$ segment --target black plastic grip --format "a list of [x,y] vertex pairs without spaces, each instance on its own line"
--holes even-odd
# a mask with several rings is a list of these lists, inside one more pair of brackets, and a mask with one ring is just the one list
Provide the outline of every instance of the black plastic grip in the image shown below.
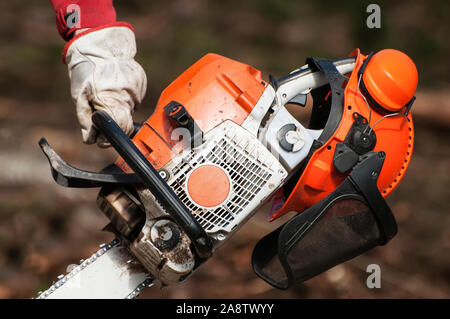
[[96,111],[92,117],[92,121],[98,130],[102,133],[124,160],[141,180],[144,185],[149,189],[169,214],[191,240],[200,258],[208,258],[212,253],[212,241],[198,222],[192,215],[186,206],[180,200],[155,169],[123,131],[109,115],[102,111]]

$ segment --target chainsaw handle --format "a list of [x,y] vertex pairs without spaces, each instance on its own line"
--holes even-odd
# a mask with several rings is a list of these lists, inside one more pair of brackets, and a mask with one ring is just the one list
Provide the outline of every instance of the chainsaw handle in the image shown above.
[[[306,94],[310,92],[312,88],[317,88],[328,83],[328,80],[324,73],[319,71],[318,69],[312,69],[310,66],[306,65],[277,80],[272,81],[276,90],[277,100],[281,106],[286,104],[300,94]],[[339,73],[344,74],[352,72],[355,65],[355,58],[343,58],[332,61]]]
[[112,118],[105,111],[95,111],[92,117],[92,121],[96,127],[106,138],[113,147],[141,180],[144,185],[148,188],[169,214],[191,240],[200,258],[208,258],[212,253],[212,241],[198,222],[192,215],[187,207],[181,201],[156,170]]

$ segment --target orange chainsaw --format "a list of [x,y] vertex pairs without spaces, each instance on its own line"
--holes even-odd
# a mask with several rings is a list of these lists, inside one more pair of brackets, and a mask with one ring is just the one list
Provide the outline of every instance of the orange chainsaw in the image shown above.
[[[412,60],[399,50],[387,49],[365,56],[357,48],[347,57],[333,60],[309,57],[304,66],[278,79],[263,80],[260,71],[246,64],[215,54],[207,54],[184,72],[162,92],[154,112],[144,123],[138,125],[130,139],[106,113],[96,112],[92,118],[94,125],[121,157],[113,164],[98,172],[80,170],[64,162],[43,138],[39,143],[49,161],[55,182],[66,187],[99,187],[98,206],[111,222],[106,228],[116,234],[116,239],[101,249],[41,294],[40,298],[135,297],[144,287],[157,283],[162,286],[184,281],[203,263],[264,204],[271,202],[270,222],[291,211],[298,213],[283,225],[259,241],[252,254],[252,264],[257,275],[277,288],[285,289],[319,274],[376,246],[386,244],[397,232],[396,221],[385,199],[397,186],[407,170],[413,150],[414,133],[411,112],[418,80],[417,70]],[[288,104],[306,109],[307,99],[312,99],[309,121],[300,120],[289,112]]]

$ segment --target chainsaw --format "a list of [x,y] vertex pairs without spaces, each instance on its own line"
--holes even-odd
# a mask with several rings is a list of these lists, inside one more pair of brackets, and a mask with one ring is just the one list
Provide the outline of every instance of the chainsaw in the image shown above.
[[[38,142],[49,161],[53,178],[61,186],[79,188],[100,188],[96,204],[111,222],[104,228],[116,234],[113,242],[101,245],[99,250],[67,274],[62,276],[47,290],[39,294],[38,298],[134,298],[146,287],[156,285],[163,287],[186,281],[225,242],[265,204],[271,203],[269,222],[291,212],[297,212],[295,216],[258,242],[252,254],[253,269],[259,277],[275,287],[285,289],[311,278],[376,246],[385,244],[398,232],[395,218],[385,200],[403,177],[411,159],[414,138],[411,113],[417,81],[417,71],[411,59],[400,51],[389,49],[365,56],[357,49],[347,57],[336,59],[308,58],[305,65],[278,79],[263,80],[260,71],[249,65],[215,54],[207,54],[185,71],[162,92],[153,114],[143,124],[136,124],[134,133],[129,138],[106,112],[95,112],[91,120],[120,156],[115,162],[98,172],[85,171],[67,164],[51,147],[44,137]],[[307,99],[313,99],[309,124],[291,114],[288,104],[307,113]]]

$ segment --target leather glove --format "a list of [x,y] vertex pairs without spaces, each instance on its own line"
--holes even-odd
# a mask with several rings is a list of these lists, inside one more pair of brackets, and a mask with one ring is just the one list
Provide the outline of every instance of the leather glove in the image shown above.
[[94,111],[99,110],[106,111],[129,136],[134,130],[132,116],[136,105],[141,103],[145,95],[147,84],[147,79],[144,70],[134,59],[136,52],[136,43],[134,33],[131,28],[126,25],[120,25],[103,28],[91,29],[76,36],[66,47],[65,62],[68,67],[71,86],[71,94],[76,107],[77,116],[81,127],[83,141],[87,144],[97,143],[101,147],[109,146],[104,137],[99,135],[92,123],[91,118]]

